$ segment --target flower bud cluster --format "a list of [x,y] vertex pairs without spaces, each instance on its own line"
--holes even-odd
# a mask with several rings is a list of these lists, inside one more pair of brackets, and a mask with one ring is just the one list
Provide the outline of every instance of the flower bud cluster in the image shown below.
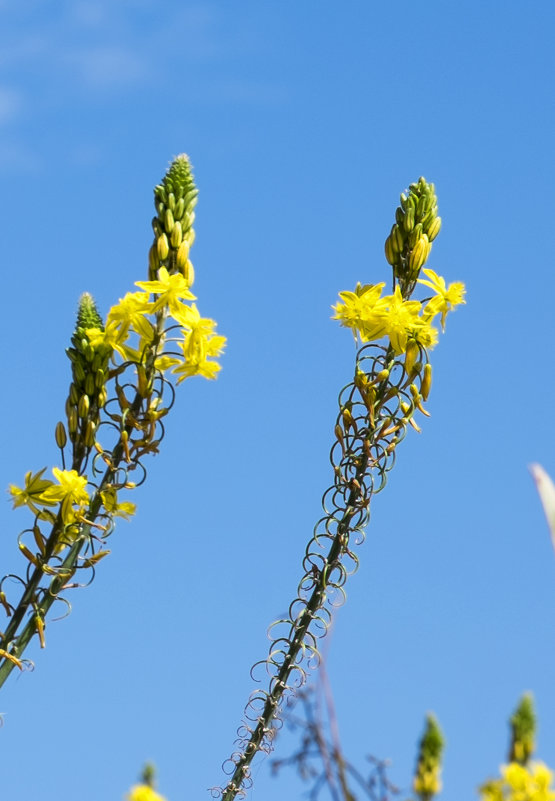
[[190,287],[194,280],[194,270],[189,258],[189,251],[195,236],[192,226],[195,218],[194,209],[197,201],[198,191],[195,186],[191,167],[188,157],[183,154],[174,160],[161,183],[155,187],[154,192],[157,215],[153,219],[152,223],[155,239],[149,253],[149,278],[155,281],[160,267],[165,267],[169,274],[181,273]]
[[[80,299],[76,325],[71,341],[72,345],[66,352],[72,363],[72,380],[66,405],[67,422],[69,437],[73,445],[73,468],[78,469],[82,460],[94,445],[99,419],[100,410],[106,402],[107,396],[105,387],[109,373],[109,360],[112,350],[104,344],[92,345],[86,333],[87,329],[95,328],[103,330],[103,321],[90,294],[84,293]],[[59,423],[56,429],[56,441],[59,446],[64,442],[64,434]]]
[[387,260],[393,268],[394,275],[402,287],[409,286],[417,280],[421,269],[428,259],[433,241],[439,233],[441,226],[441,219],[438,215],[438,207],[434,184],[428,184],[424,178],[420,177],[419,181],[410,185],[406,193],[401,193],[400,206],[396,209],[395,222],[385,242],[385,253]]
[[444,744],[443,736],[436,720],[432,715],[427,715],[425,730],[420,741],[418,759],[413,784],[414,791],[421,801],[429,801],[440,792],[442,787],[440,775],[441,771],[441,761]]

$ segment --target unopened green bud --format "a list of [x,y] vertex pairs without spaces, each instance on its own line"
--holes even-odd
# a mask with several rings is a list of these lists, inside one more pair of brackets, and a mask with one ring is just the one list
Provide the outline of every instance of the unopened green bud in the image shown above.
[[195,273],[193,265],[191,261],[187,260],[185,267],[181,271],[186,282],[189,287],[193,285],[195,278]]
[[96,427],[95,423],[91,420],[89,420],[86,427],[84,438],[84,443],[86,447],[90,448],[94,445],[95,439]]
[[[91,367],[91,370],[94,372],[104,365],[105,361],[105,357],[104,354],[97,350],[94,357]],[[87,393],[90,394],[92,393]]]
[[107,400],[107,394],[105,389],[101,389],[97,396],[97,407],[102,408],[105,404]]
[[441,222],[441,217],[435,217],[429,226],[427,231],[427,235],[430,242],[431,242],[436,238],[439,233],[441,226],[442,220]]
[[394,248],[398,253],[402,252],[405,244],[402,229],[396,224],[393,231],[393,242]]
[[409,233],[413,230],[415,222],[415,214],[413,206],[408,206],[405,213],[405,217],[403,225],[406,232]]
[[76,406],[78,402],[80,397],[80,393],[75,383],[70,384],[69,399],[70,403]]
[[417,223],[409,235],[408,240],[409,248],[414,248],[414,247],[420,238],[423,232],[423,227],[421,223]]
[[426,401],[428,398],[431,389],[432,381],[432,367],[430,363],[426,363],[424,367],[422,380],[421,387],[421,392],[422,398]]
[[174,218],[171,209],[167,208],[165,212],[164,221],[164,225],[166,233],[170,234],[173,228],[174,224]]
[[158,256],[161,261],[165,260],[168,256],[169,252],[169,245],[167,237],[165,232],[158,237],[157,242],[157,250]]
[[182,196],[177,202],[174,212],[174,216],[176,220],[181,221],[185,211],[185,200]]
[[422,219],[427,212],[431,204],[431,198],[427,194],[423,194],[419,199],[417,205],[416,213],[418,218]]
[[70,436],[76,432],[78,427],[78,416],[76,407],[71,407],[68,412],[68,428]]
[[167,204],[172,212],[174,211],[176,205],[175,196],[173,192],[169,192],[167,199]]
[[180,246],[183,237],[181,223],[179,222],[175,222],[171,233],[170,241],[173,248],[177,248]]
[[99,328],[103,331],[103,322],[92,296],[90,293],[86,292],[80,296],[77,318],[76,329]]
[[391,236],[387,236],[389,237],[385,240],[385,255],[387,260],[390,265],[394,266],[396,262],[396,256],[391,240]]
[[407,343],[405,358],[405,373],[411,378],[415,371],[416,358],[420,355],[420,350],[417,342],[413,339],[409,339]]
[[187,241],[183,240],[179,246],[176,256],[176,265],[179,271],[182,271],[185,267],[187,263],[190,248]]
[[64,448],[67,442],[67,435],[65,427],[63,422],[59,421],[56,426],[55,433],[55,440],[57,445],[60,449]]
[[[102,389],[106,381],[105,371],[100,367],[96,372],[94,378],[94,384],[96,389]],[[93,393],[88,393],[91,394]]]
[[95,391],[95,379],[93,373],[88,373],[85,380],[85,391],[88,396],[93,396]]
[[409,266],[412,272],[416,272],[420,270],[426,261],[429,251],[429,242],[426,234],[422,234],[410,254],[409,261]]
[[80,418],[86,418],[88,414],[90,406],[89,396],[85,394],[81,396],[79,400],[78,407],[78,414]]
[[153,244],[150,249],[148,254],[149,262],[149,272],[151,276],[156,276],[158,270],[160,266],[157,247]]

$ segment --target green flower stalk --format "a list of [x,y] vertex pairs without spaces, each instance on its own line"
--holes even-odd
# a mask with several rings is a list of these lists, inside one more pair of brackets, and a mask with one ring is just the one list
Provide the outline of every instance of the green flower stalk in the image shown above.
[[[135,504],[120,499],[119,492],[133,489],[146,479],[143,457],[157,452],[164,435],[163,419],[174,402],[173,375],[176,385],[196,374],[213,380],[221,367],[216,359],[224,348],[226,338],[215,334],[216,322],[200,316],[191,287],[195,275],[187,255],[195,236],[192,226],[197,193],[188,157],[179,155],[172,163],[162,183],[155,190],[156,209],[154,249],[162,253],[156,266],[151,255],[148,280],[135,283],[139,290],[128,294],[110,309],[104,324],[90,295],[81,296],[77,322],[68,353],[72,366],[72,381],[66,406],[67,426],[72,448],[71,469],[66,469],[65,449],[69,441],[64,423],[58,422],[54,434],[61,453],[62,468],[52,468],[53,481],[43,475],[47,468],[26,474],[24,487],[10,486],[14,507],[27,506],[34,516],[33,524],[19,535],[19,548],[28,565],[24,577],[6,576],[0,583],[0,603],[9,619],[6,629],[0,635],[0,687],[14,667],[23,668],[22,653],[35,634],[44,648],[47,613],[65,590],[83,585],[73,578],[86,570],[92,579],[97,563],[110,552],[104,547],[118,517],[128,518],[135,512]],[[17,604],[10,604],[4,586],[15,577],[23,589]]]
[[441,761],[444,744],[443,736],[436,720],[432,715],[427,715],[425,729],[419,744],[419,751],[413,786],[414,790],[420,801],[429,801],[441,791]]
[[[403,208],[397,210],[394,236],[402,237],[388,258],[393,267],[393,294],[381,296],[385,283],[361,286],[340,293],[340,302],[334,307],[336,320],[353,331],[358,348],[353,381],[341,391],[331,456],[333,483],[323,496],[323,517],[317,522],[302,562],[303,575],[286,617],[271,626],[269,656],[259,664],[271,675],[267,689],[254,692],[246,706],[244,722],[238,731],[238,747],[224,767],[231,776],[225,788],[215,790],[227,801],[244,794],[251,784],[250,765],[256,753],[270,751],[277,716],[284,697],[305,682],[306,668],[319,662],[317,643],[330,624],[333,608],[345,599],[344,584],[359,563],[353,547],[363,542],[371,498],[385,486],[387,474],[394,464],[397,448],[409,426],[421,431],[414,418],[417,413],[428,414],[424,407],[431,388],[431,369],[427,352],[439,338],[433,322],[440,314],[443,328],[447,312],[464,301],[464,284],[458,283],[446,286],[444,279],[424,266],[439,227],[434,187],[422,178],[402,198]],[[410,298],[417,284],[431,288],[433,295],[420,302]],[[393,247],[386,244],[386,254]],[[426,278],[419,278],[422,269]]]
[[509,761],[518,763],[523,766],[526,766],[535,749],[535,741],[536,721],[533,704],[533,696],[529,693],[525,693],[521,699],[514,713],[510,718],[511,736],[511,740],[509,752]]
[[510,719],[511,741],[509,752],[509,764],[501,765],[499,778],[486,781],[479,789],[481,801],[555,801],[555,788],[553,784],[553,772],[542,762],[530,761],[535,749],[536,721],[531,694],[525,694]]

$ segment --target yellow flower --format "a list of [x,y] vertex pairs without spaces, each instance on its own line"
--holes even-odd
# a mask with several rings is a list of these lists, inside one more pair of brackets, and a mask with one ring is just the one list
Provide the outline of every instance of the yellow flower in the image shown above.
[[447,288],[444,278],[440,276],[431,269],[423,269],[423,273],[431,280],[418,279],[418,282],[429,287],[437,293],[428,303],[425,308],[425,316],[431,319],[441,312],[441,322],[442,330],[445,330],[445,319],[448,312],[457,305],[465,304],[464,296],[466,291],[464,283],[460,282],[451,283]]
[[415,338],[415,331],[424,326],[424,322],[419,315],[421,305],[419,301],[404,300],[398,284],[393,295],[387,296],[382,299],[387,305],[386,332],[390,339],[391,344],[396,354],[400,354],[405,351],[409,334]]
[[165,267],[161,267],[158,271],[158,280],[153,281],[135,282],[137,286],[149,293],[152,293],[157,296],[152,305],[151,311],[154,312],[162,308],[167,305],[171,314],[180,305],[179,300],[194,300],[195,296],[190,291],[189,286],[183,275],[179,273],[170,275]]
[[379,339],[385,334],[385,327],[384,320],[386,313],[385,305],[380,296],[385,283],[363,286],[359,283],[356,287],[355,292],[345,291],[338,293],[343,303],[339,303],[332,307],[336,313],[333,318],[340,321],[341,325],[352,328],[354,335],[358,332],[363,342]]
[[118,502],[116,488],[110,487],[100,492],[100,493],[104,507],[108,513],[114,517],[121,517],[126,520],[129,520],[131,516],[135,514],[136,510],[136,506],[134,503],[126,501],[122,502]]
[[85,488],[87,484],[87,478],[78,474],[76,470],[62,470],[53,467],[52,472],[55,478],[59,482],[58,485],[52,483],[42,494],[42,502],[48,505],[59,501],[63,521],[66,525],[74,522],[83,516],[83,510],[90,502],[89,494]]
[[127,796],[127,801],[166,801],[166,799],[157,793],[149,786],[141,784],[133,786]]
[[179,376],[177,384],[181,383],[185,378],[195,375],[200,375],[213,380],[221,368],[218,363],[208,359],[221,355],[226,343],[226,337],[217,335],[214,331],[216,324],[212,319],[201,318],[195,303],[190,307],[180,304],[172,313],[173,318],[183,324],[181,330],[184,339],[178,343],[183,353],[183,358],[166,355],[161,355],[156,361],[156,368],[164,371],[171,368],[172,372]]
[[143,292],[129,293],[109,310],[107,318],[107,325],[113,324],[122,329],[127,333],[131,328],[143,338],[151,341],[153,334],[153,327],[147,316],[153,311],[153,305],[149,300],[149,296]]
[[56,500],[44,500],[44,492],[53,485],[53,481],[41,478],[46,470],[46,467],[34,474],[30,471],[25,474],[25,485],[23,489],[19,488],[16,485],[10,484],[9,491],[12,497],[14,509],[20,506],[26,505],[36,514],[40,514],[39,506],[56,506]]
[[480,789],[481,801],[555,801],[555,790],[549,787],[554,776],[544,763],[535,762],[525,766],[515,762],[501,766],[502,778],[486,782]]

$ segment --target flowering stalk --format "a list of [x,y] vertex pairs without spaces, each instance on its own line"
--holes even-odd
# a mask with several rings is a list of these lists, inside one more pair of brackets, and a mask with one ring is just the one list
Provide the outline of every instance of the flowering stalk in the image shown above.
[[555,801],[555,788],[552,784],[553,772],[542,762],[531,761],[535,748],[536,721],[531,694],[524,694],[510,721],[511,735],[509,753],[509,763],[500,767],[501,778],[487,780],[479,789],[481,801]]
[[[425,279],[419,278],[441,224],[434,187],[422,178],[402,195],[393,229],[385,244],[386,256],[393,268],[393,294],[381,297],[384,284],[357,286],[354,292],[340,292],[341,302],[334,307],[336,319],[353,330],[358,346],[354,379],[340,393],[331,458],[335,481],[323,496],[324,515],[316,525],[303,560],[303,576],[286,617],[271,626],[269,656],[261,662],[270,676],[268,688],[254,692],[246,706],[244,722],[238,731],[238,747],[226,765],[230,778],[225,788],[216,788],[214,793],[230,801],[251,787],[250,764],[258,751],[270,751],[282,698],[304,682],[306,674],[303,664],[318,663],[317,639],[326,633],[334,607],[345,599],[344,583],[359,564],[352,544],[361,544],[369,517],[370,497],[385,486],[387,472],[393,467],[397,446],[405,436],[408,425],[420,430],[414,418],[417,411],[428,414],[423,405],[431,389],[431,368],[426,351],[436,343],[438,335],[432,321],[440,314],[443,328],[448,310],[463,302],[464,286],[458,283],[446,287],[444,279],[431,270],[423,270]],[[431,288],[434,295],[422,302],[410,299],[418,284]]]
[[[146,479],[143,456],[157,453],[164,431],[162,420],[173,404],[174,390],[167,374],[177,376],[177,384],[195,374],[214,379],[221,366],[214,360],[225,346],[225,338],[215,334],[215,322],[200,316],[191,289],[195,274],[188,254],[194,239],[193,223],[197,192],[187,156],[176,157],[161,184],[154,189],[157,216],[152,220],[155,237],[149,256],[149,281],[137,282],[140,291],[128,294],[109,310],[105,326],[89,294],[82,295],[71,348],[67,351],[72,364],[72,380],[66,405],[67,427],[59,421],[54,435],[61,454],[62,468],[53,467],[54,481],[43,477],[46,469],[27,473],[24,487],[10,486],[14,507],[26,505],[34,515],[34,524],[19,535],[19,547],[28,564],[25,577],[7,576],[0,583],[0,601],[10,621],[0,638],[0,687],[14,667],[23,668],[22,653],[35,634],[44,648],[46,615],[63,590],[83,585],[79,582],[70,583],[79,570],[94,571],[96,564],[110,552],[103,547],[117,517],[129,518],[135,511],[135,504],[119,500],[118,493],[138,486]],[[15,607],[8,600],[3,588],[8,578],[17,580],[24,588]],[[71,469],[66,469],[67,431],[71,445]],[[111,448],[104,443],[110,437]]]
[[436,720],[432,715],[428,715],[424,732],[420,741],[418,759],[413,784],[413,788],[418,797],[419,801],[432,801],[433,797],[441,791],[442,787],[440,775],[441,771],[441,760],[444,743],[442,733]]

